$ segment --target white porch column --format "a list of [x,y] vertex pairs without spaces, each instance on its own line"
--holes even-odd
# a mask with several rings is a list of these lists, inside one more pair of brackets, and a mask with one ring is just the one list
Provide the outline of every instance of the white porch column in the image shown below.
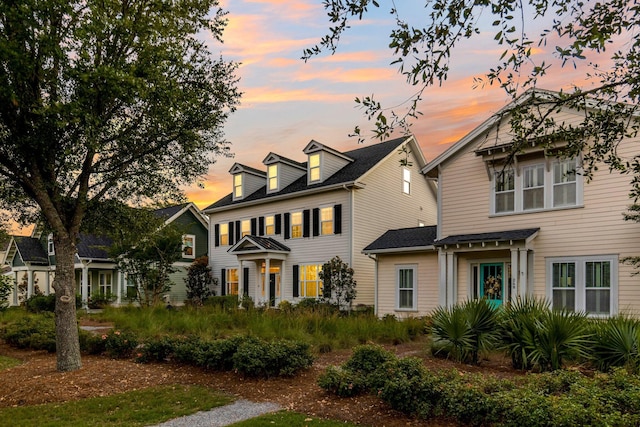
[[83,306],[87,308],[88,298],[88,265],[84,263],[82,265],[81,294],[81,297]]
[[239,303],[242,301],[240,301],[244,295],[244,274],[243,261],[239,260],[238,281],[238,291]]
[[117,282],[116,287],[117,285],[116,292],[116,303],[118,306],[121,304],[122,298],[122,292],[124,283],[123,276],[123,272],[119,270],[117,271],[116,280]]
[[33,295],[34,291],[34,271],[33,271],[29,269],[27,272],[28,279],[27,286],[27,299],[31,297]]
[[519,295],[520,297],[520,289],[519,285],[520,279],[518,257],[519,249],[515,248],[511,248],[511,283],[509,284],[510,288],[510,301],[514,303]]
[[447,305],[447,271],[446,254],[441,248],[438,253],[439,261],[439,305],[443,307]]
[[456,255],[452,252],[446,252],[446,261],[447,281],[446,285],[447,291],[447,306],[450,307],[454,305],[457,301],[456,283],[455,279],[456,261]]
[[45,295],[49,295],[50,293],[50,272],[48,269],[45,273]]
[[16,270],[14,273],[14,286],[13,301],[13,305],[17,306],[18,304],[19,306],[19,300],[18,293],[19,295],[18,282],[18,273]]
[[285,299],[285,292],[284,290],[286,289],[285,284],[288,283],[285,279],[286,276],[284,272],[285,272],[285,260],[281,260],[280,275],[280,297],[281,301]]
[[266,308],[270,308],[271,299],[270,290],[270,258],[267,257],[265,260],[265,276],[264,278],[265,282]]
[[528,291],[527,287],[528,279],[528,252],[526,248],[519,249],[519,259],[520,257],[518,276],[519,274],[520,295],[523,297],[527,295]]

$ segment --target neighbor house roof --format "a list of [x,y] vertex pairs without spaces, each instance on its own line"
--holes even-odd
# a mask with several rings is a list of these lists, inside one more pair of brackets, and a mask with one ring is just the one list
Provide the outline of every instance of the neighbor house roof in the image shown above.
[[172,217],[179,212],[186,206],[190,203],[183,203],[155,210],[153,212],[157,217],[166,220]]
[[528,228],[526,229],[521,229],[502,231],[472,234],[465,234],[448,236],[433,243],[437,246],[440,246],[462,244],[485,243],[524,240],[534,237],[541,228]]
[[434,242],[437,236],[437,226],[427,226],[388,230],[373,242],[363,249],[362,253],[369,254],[392,252],[403,252],[410,251],[434,249]]
[[79,258],[99,260],[106,260],[110,259],[106,249],[112,245],[112,241],[109,237],[80,234],[77,246],[77,254]]
[[261,188],[255,192],[240,200],[233,201],[232,192],[204,209],[205,212],[219,208],[229,206],[241,205],[263,199],[268,199],[284,195],[292,195],[299,192],[316,190],[354,183],[369,170],[404,143],[412,139],[414,137],[403,137],[372,145],[342,153],[354,160],[322,182],[308,185],[307,174],[305,174],[285,188],[278,192],[271,193],[267,193],[266,188],[266,184]]
[[49,264],[48,256],[39,239],[22,236],[13,237],[23,262],[28,262],[38,264]]

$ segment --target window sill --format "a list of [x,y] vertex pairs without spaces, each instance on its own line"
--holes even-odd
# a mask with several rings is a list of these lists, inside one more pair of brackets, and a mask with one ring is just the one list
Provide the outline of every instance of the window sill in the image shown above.
[[412,308],[408,309],[410,308],[403,309],[405,308],[395,308],[394,310],[395,312],[410,313],[417,313],[418,311],[418,309]]
[[516,215],[532,214],[539,213],[552,212],[566,210],[579,209],[584,208],[584,205],[575,205],[573,206],[569,206],[557,207],[551,208],[519,211],[492,213],[488,217],[500,217]]

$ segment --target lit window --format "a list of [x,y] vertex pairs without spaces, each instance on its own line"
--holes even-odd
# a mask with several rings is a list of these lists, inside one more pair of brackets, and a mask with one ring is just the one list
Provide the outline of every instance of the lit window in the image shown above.
[[523,210],[540,209],[544,208],[544,181],[545,169],[543,164],[538,164],[540,165],[527,166],[523,168]]
[[182,251],[184,259],[185,258],[195,258],[195,235],[184,235],[183,238]]
[[226,270],[226,281],[225,279],[227,290],[227,295],[238,295],[239,283],[238,269],[233,268]]
[[309,156],[309,179],[311,182],[320,180],[320,154],[316,153]]
[[576,167],[575,160],[569,159],[554,164],[553,171],[553,207],[564,206],[571,206],[576,205]]
[[248,220],[242,220],[241,223],[241,237],[243,237],[250,234],[251,232],[251,225],[250,220],[246,219]]
[[614,315],[616,310],[613,306],[617,300],[616,292],[617,274],[617,266],[618,260],[616,256],[587,256],[583,257],[574,257],[562,259],[549,259],[547,263],[550,274],[550,283],[553,308],[558,309],[567,309],[573,311],[583,311],[590,315],[601,316],[607,316]]
[[265,219],[265,234],[268,235],[274,235],[275,233],[275,218],[272,214],[272,216],[266,216]]
[[222,245],[228,245],[229,243],[229,227],[228,223],[224,223],[219,225],[219,244]]
[[303,238],[303,215],[301,211],[291,213],[291,238]]
[[416,307],[416,266],[399,266],[397,269],[397,308],[400,310],[414,310]]
[[319,273],[322,269],[322,265],[300,265],[299,270],[300,297],[307,298],[315,298],[322,295],[322,283],[319,277]]
[[320,209],[321,233],[321,235],[329,235],[334,233],[333,218],[333,214],[334,212],[333,207],[326,207]]
[[241,198],[243,193],[242,190],[242,175],[238,174],[234,176],[234,197],[237,198]]
[[278,165],[274,164],[275,165],[269,165],[268,168],[268,187],[270,191],[277,190],[278,188]]
[[515,182],[513,170],[506,170],[496,171],[494,175],[495,189],[495,213],[506,212],[510,212],[514,211]]
[[403,168],[403,193],[406,194],[410,194],[411,180],[411,172],[409,169]]

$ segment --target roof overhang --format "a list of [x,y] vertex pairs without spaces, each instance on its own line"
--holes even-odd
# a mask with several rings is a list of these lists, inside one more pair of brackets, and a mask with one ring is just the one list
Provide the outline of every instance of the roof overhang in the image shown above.
[[292,251],[287,247],[274,239],[249,235],[242,238],[226,252],[237,255],[256,254],[288,254]]
[[484,233],[456,235],[446,237],[435,242],[434,246],[446,249],[452,248],[457,249],[484,249],[488,250],[492,248],[497,248],[505,246],[512,246],[518,244],[528,246],[536,238],[540,228],[524,229],[512,230]]
[[428,246],[412,247],[403,247],[391,248],[379,249],[363,250],[362,253],[366,255],[388,254],[405,253],[425,252],[430,251],[437,251],[437,249],[433,244]]

